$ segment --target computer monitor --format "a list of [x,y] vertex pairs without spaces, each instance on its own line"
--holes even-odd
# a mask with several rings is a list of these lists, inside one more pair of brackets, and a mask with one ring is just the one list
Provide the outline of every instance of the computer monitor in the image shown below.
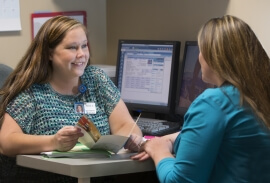
[[121,93],[121,97],[131,112],[141,111],[140,112],[159,114],[168,114],[175,111],[175,99],[177,84],[178,71],[180,47],[181,43],[178,41],[150,40],[119,40],[118,47],[118,53],[116,71],[116,84]]
[[183,59],[182,64],[182,71],[179,76],[177,98],[176,114],[178,114],[183,117],[192,102],[199,95],[207,88],[214,87],[214,85],[208,84],[202,81],[201,74],[201,67],[198,59],[199,53],[199,49],[197,41],[186,41],[185,44]]

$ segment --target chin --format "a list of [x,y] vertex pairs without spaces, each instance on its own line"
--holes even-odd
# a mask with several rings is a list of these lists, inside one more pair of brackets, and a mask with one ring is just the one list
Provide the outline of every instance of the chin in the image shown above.
[[84,73],[85,72],[82,72],[78,73],[78,76],[81,77]]
[[84,71],[76,71],[71,74],[75,77],[81,77],[84,73]]
[[80,67],[82,68],[78,68],[73,71],[76,73],[76,74],[81,76],[81,74],[82,76],[85,70],[85,67]]

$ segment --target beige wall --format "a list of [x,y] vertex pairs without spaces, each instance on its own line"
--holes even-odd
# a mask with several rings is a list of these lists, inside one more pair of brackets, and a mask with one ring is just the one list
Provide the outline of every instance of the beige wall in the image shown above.
[[105,64],[116,65],[118,39],[157,39],[178,40],[182,42],[181,53],[181,59],[183,55],[184,42],[187,40],[196,40],[197,31],[203,23],[210,18],[227,14],[231,14],[240,17],[250,25],[258,36],[269,55],[270,51],[270,25],[268,22],[270,15],[268,8],[270,5],[270,0],[202,0],[200,1],[194,0],[102,0],[67,0],[24,0],[20,2],[22,30],[17,32],[0,32],[0,63],[4,63],[12,67],[16,65],[24,53],[31,40],[30,14],[36,11],[62,11],[83,10],[87,11],[87,21],[91,50],[91,61],[95,64]]
[[58,11],[71,11],[82,10],[87,11],[87,22],[89,33],[89,39],[91,47],[91,61],[94,63],[102,63],[106,58],[106,44],[107,40],[106,35],[106,0],[44,0],[20,0],[20,12],[21,16],[22,30],[15,32],[0,32],[0,63],[4,63],[14,68],[18,62],[25,52],[31,40],[31,30],[30,17],[31,13],[38,11],[49,11],[53,12]]
[[184,42],[188,40],[196,40],[197,32],[203,23],[210,18],[224,15],[227,9],[228,4],[228,0],[150,0],[107,0],[107,46],[108,54],[107,64],[116,64],[118,39],[150,39],[173,40],[178,40],[182,42],[180,57],[182,58],[183,54]]
[[242,19],[249,24],[256,34],[270,57],[270,13],[269,9],[270,5],[270,1],[268,0],[231,0],[229,4],[228,5],[227,13],[230,14],[234,15]]
[[237,16],[247,22],[252,28],[257,35],[269,56],[270,54],[270,38],[269,34],[270,30],[270,13],[269,9],[270,5],[270,0],[203,0],[199,1],[195,0],[107,0],[107,51],[108,58],[106,63],[111,64],[116,64],[118,39],[167,39],[180,40],[182,43],[181,51],[180,55],[183,56],[184,41],[189,40],[196,40],[196,36],[199,28],[207,19],[226,14],[231,14]]

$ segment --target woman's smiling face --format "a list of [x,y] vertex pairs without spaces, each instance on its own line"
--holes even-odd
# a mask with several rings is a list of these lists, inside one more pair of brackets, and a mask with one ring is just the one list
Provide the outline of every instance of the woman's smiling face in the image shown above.
[[84,70],[87,65],[89,58],[90,55],[88,47],[88,42],[86,34],[83,28],[82,27],[78,27],[69,31],[64,38],[60,43],[52,52],[50,56],[50,60],[52,61],[53,71],[53,77],[62,77],[66,79],[69,78],[79,77],[84,74]]

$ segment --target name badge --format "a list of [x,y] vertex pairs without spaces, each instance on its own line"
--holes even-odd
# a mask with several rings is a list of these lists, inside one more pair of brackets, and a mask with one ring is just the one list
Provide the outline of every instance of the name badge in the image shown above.
[[84,110],[85,114],[96,114],[96,108],[95,103],[91,102],[85,102],[84,105]]

